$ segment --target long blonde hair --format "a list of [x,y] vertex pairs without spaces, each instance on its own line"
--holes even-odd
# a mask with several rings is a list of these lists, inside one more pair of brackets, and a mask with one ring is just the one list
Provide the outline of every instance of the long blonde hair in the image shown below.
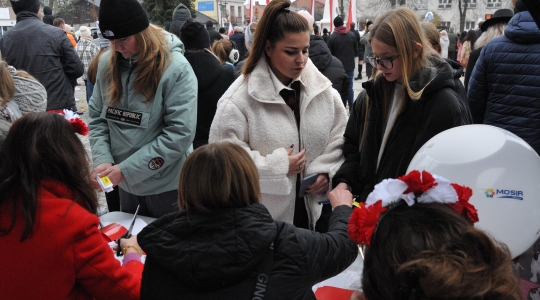
[[491,40],[496,37],[504,35],[504,31],[508,24],[508,22],[499,22],[501,23],[494,24],[488,27],[488,29],[484,32],[482,34],[476,41],[474,44],[474,49],[476,49],[480,48],[484,46]]
[[[168,49],[168,44],[163,33],[163,29],[152,24],[148,28],[134,35],[140,49],[138,56],[134,60],[137,76],[134,81],[135,91],[145,96],[148,104],[154,97],[162,75],[171,62],[170,52]],[[112,51],[106,71],[106,79],[109,84],[109,88],[108,95],[110,99],[108,105],[113,105],[119,101],[122,95],[123,89],[121,80],[119,54],[115,52],[113,44],[111,44]]]
[[[409,79],[414,76],[417,72],[425,68],[427,64],[427,53],[430,48],[427,42],[417,17],[411,9],[404,7],[400,7],[389,11],[378,18],[374,26],[370,32],[369,42],[376,40],[388,46],[396,48],[401,60],[403,81],[404,87],[412,100],[419,100],[422,94],[423,89],[417,92],[412,91],[409,85]],[[381,72],[376,72],[375,81],[384,79]],[[421,44],[421,51],[416,50],[417,44]]]
[[[409,97],[413,100],[419,100],[425,87],[416,92],[411,89],[409,83],[409,79],[419,72],[425,70],[428,63],[427,57],[431,48],[429,43],[424,36],[419,20],[411,9],[404,7],[399,7],[386,12],[377,19],[370,30],[368,41],[370,44],[375,40],[396,49],[401,60],[401,64],[403,80],[403,93],[406,91]],[[382,98],[383,120],[382,125],[384,129],[388,120],[388,116],[392,105],[395,83],[387,81],[379,70],[374,67],[374,83],[382,85],[381,92]],[[364,128],[360,142],[360,150],[363,146],[367,125],[370,98],[366,94],[365,101],[365,105],[366,109],[365,113]],[[405,101],[401,101],[397,106],[397,115],[399,115],[404,106]],[[419,52],[417,44],[421,46]]]

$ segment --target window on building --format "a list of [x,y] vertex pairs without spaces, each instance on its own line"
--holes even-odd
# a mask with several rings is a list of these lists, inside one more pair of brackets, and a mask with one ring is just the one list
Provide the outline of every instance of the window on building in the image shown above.
[[497,8],[501,7],[501,0],[487,0],[487,8]]
[[242,20],[241,21],[242,13],[242,6],[238,6],[238,10],[237,19],[238,17],[240,24]]
[[451,22],[441,21],[438,27],[438,29],[443,29],[448,30],[450,28]]
[[467,21],[466,20],[464,29],[467,31],[471,29],[475,29],[476,27],[475,21]]
[[441,9],[451,9],[452,5],[452,0],[439,0],[439,3],[438,8]]
[[415,9],[420,10],[427,10],[428,8],[428,0],[411,0],[413,1],[409,1],[409,4],[413,6]]
[[[467,4],[467,8],[476,8],[477,0],[463,0],[462,6],[465,7],[466,4]],[[466,3],[464,2],[468,2]]]

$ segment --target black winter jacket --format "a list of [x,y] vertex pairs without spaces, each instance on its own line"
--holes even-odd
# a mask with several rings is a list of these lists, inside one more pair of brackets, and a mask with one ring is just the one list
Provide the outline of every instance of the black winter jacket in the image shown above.
[[240,60],[244,60],[247,56],[248,52],[247,48],[245,44],[245,37],[243,33],[238,32],[234,32],[229,38],[230,42],[234,42],[236,48],[239,52],[240,56]]
[[0,51],[4,60],[17,69],[25,70],[43,85],[47,91],[47,110],[69,108],[75,108],[74,90],[70,81],[82,76],[84,70],[84,66],[71,43],[63,30],[40,21],[35,13],[24,11],[17,14],[17,24],[0,38]]
[[[449,65],[441,59],[435,58],[429,58],[432,66],[420,72],[410,80],[409,84],[413,91],[419,91],[425,86],[422,96],[419,100],[414,101],[409,98],[405,92],[406,102],[404,108],[398,116],[392,128],[385,146],[378,169],[377,162],[385,127],[383,123],[383,113],[381,95],[382,87],[380,83],[384,78],[378,77],[363,84],[364,90],[357,98],[344,135],[345,139],[343,151],[346,160],[333,178],[333,187],[342,181],[352,187],[353,194],[360,196],[361,200],[365,200],[376,184],[387,178],[396,178],[405,174],[409,164],[416,153],[430,138],[443,131],[457,126],[469,124],[467,120],[467,111],[459,95],[454,91],[454,78]],[[363,132],[365,132],[363,148],[359,150],[360,141]],[[367,108],[367,125],[365,121],[366,115]]]
[[310,40],[309,57],[320,72],[332,82],[332,87],[338,91],[343,102],[346,106],[348,96],[349,82],[347,74],[346,74],[342,64],[337,58],[332,55],[328,47],[321,36],[310,35]]
[[[454,90],[460,95],[460,99],[466,111],[467,122],[472,125],[472,115],[470,111],[468,101],[466,87],[462,82],[460,78],[461,78],[464,72],[463,67],[457,62],[450,59],[444,59],[450,65],[452,72],[454,80],[454,86],[455,84]],[[471,60],[469,56],[469,65]]]
[[493,39],[484,46],[472,72],[468,87],[468,98],[474,123],[491,125],[508,130],[526,141],[536,152],[540,154],[540,87],[539,83],[540,75],[540,30],[528,10],[516,14],[509,22],[505,30],[504,35]]
[[219,32],[214,29],[216,28],[212,27],[210,28],[206,28],[207,31],[209,35],[210,39],[210,45],[211,45],[216,41],[223,39],[223,38]]
[[328,48],[330,49],[331,53],[341,61],[346,72],[350,71],[355,69],[355,55],[357,55],[356,40],[356,36],[351,32],[349,31],[344,34],[342,34],[335,32],[332,33],[327,41]]
[[212,53],[204,52],[192,52],[186,51],[185,57],[192,67],[198,81],[197,119],[197,124],[195,138],[193,143],[194,149],[208,143],[210,127],[217,109],[217,102],[233,82],[235,78],[232,67],[227,65],[222,66]]
[[273,242],[273,262],[264,299],[315,299],[311,286],[343,271],[354,261],[358,254],[357,246],[348,238],[347,223],[352,210],[349,206],[338,206],[332,213],[328,233],[324,234],[297,228],[291,224],[273,220],[265,206],[253,203],[250,207],[226,209],[204,214],[184,211],[169,214],[153,222],[143,229],[137,237],[138,242],[147,254],[142,280],[141,293],[142,299],[194,299],[202,300],[211,299],[252,299],[259,267]]

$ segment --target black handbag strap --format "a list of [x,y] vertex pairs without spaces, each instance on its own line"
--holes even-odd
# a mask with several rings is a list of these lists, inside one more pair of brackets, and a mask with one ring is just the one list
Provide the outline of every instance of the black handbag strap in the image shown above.
[[255,280],[255,286],[253,294],[252,300],[264,300],[269,284],[270,275],[274,260],[274,247],[273,249],[274,244],[272,243],[269,248],[266,252],[265,256],[261,262],[258,269],[257,276]]

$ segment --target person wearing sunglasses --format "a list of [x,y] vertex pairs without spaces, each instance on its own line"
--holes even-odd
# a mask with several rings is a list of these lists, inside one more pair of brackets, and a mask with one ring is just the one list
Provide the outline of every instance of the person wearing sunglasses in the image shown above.
[[429,43],[425,38],[419,22],[413,11],[407,8],[396,8],[385,13],[375,22],[368,39],[373,51],[366,59],[375,70],[371,79],[363,84],[364,89],[356,100],[344,135],[345,139],[343,151],[346,160],[333,179],[333,186],[338,189],[349,189],[363,201],[376,184],[386,178],[403,176],[410,162],[420,147],[432,137],[447,129],[469,123],[467,116],[467,110],[460,95],[454,91],[454,82],[451,68],[445,60],[429,55],[431,49]]

